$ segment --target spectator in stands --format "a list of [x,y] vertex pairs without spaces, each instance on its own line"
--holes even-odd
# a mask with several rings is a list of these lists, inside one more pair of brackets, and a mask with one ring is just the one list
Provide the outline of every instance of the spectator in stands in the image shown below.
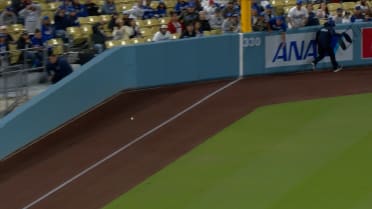
[[336,25],[338,24],[342,24],[344,19],[343,12],[344,12],[342,8],[340,7],[341,8],[337,8],[336,11],[336,15],[331,18],[334,20],[334,21]]
[[225,4],[225,7],[222,12],[224,18],[228,18],[228,14],[233,14],[235,13],[234,2],[233,0],[229,0],[227,4],[226,6]]
[[318,18],[313,10],[313,4],[308,4],[306,8],[307,8],[308,12],[308,18],[306,26],[312,26],[319,25],[320,23]]
[[210,25],[212,29],[221,29],[222,27],[222,26],[224,19],[222,15],[222,13],[221,9],[218,8],[216,9],[214,14],[210,16],[209,21]]
[[273,13],[273,7],[269,4],[268,3],[265,7],[265,9],[263,13],[264,15],[264,19],[267,24],[271,19],[275,17],[275,15]]
[[188,5],[188,2],[185,0],[178,0],[175,6],[175,12],[179,15],[185,11]]
[[25,28],[28,32],[28,33],[33,34],[36,29],[40,29],[40,22],[41,10],[40,5],[36,4],[31,4],[27,6],[25,8],[19,12],[19,15],[24,18],[24,22]]
[[23,0],[12,0],[11,3],[11,5],[10,5],[13,9],[15,14],[16,14],[20,13],[18,12],[25,8],[26,5],[24,4],[27,3]]
[[194,24],[192,23],[188,23],[190,24],[186,25],[186,29],[185,30],[180,37],[180,39],[182,39],[196,37],[196,33],[194,29]]
[[8,27],[5,25],[1,26],[0,27],[0,33],[4,35],[5,35],[6,39],[6,43],[9,44],[15,43],[14,39],[12,37],[8,32]]
[[60,7],[57,11],[55,16],[54,19],[54,24],[56,37],[64,39],[66,42],[66,28],[69,27],[70,23],[70,22],[67,16],[66,16],[64,7]]
[[93,31],[92,36],[92,40],[94,48],[98,54],[103,52],[105,48],[105,43],[108,39],[104,31],[104,25],[101,23],[96,23],[92,28]]
[[261,12],[258,17],[256,21],[252,26],[252,30],[256,32],[262,31],[266,31],[268,26],[267,27],[268,23],[265,20],[265,14],[262,12]]
[[84,5],[86,9],[87,15],[90,16],[96,16],[100,15],[98,11],[99,9],[99,7],[91,0],[86,0],[85,5]]
[[73,7],[70,7],[68,11],[69,15],[68,16],[68,27],[77,26],[79,26],[79,24],[77,12]]
[[355,7],[354,14],[351,16],[350,21],[353,22],[364,22],[366,19],[364,15],[363,16],[361,8],[359,5]]
[[55,38],[55,31],[54,27],[51,23],[50,18],[47,16],[46,15],[43,19],[42,28],[41,26],[42,36],[43,42],[45,42],[51,39]]
[[236,33],[240,31],[240,28],[238,18],[238,14],[228,14],[226,19],[224,21],[222,25],[222,31],[225,33]]
[[201,4],[200,0],[189,0],[189,3],[191,3],[195,5],[195,11],[198,12],[203,10],[203,8]]
[[256,0],[252,1],[251,6],[252,9],[257,11],[257,14],[259,14],[264,11],[263,5],[262,7],[259,0],[254,1]]
[[171,15],[171,18],[168,24],[168,30],[171,34],[175,34],[176,33],[181,34],[183,30],[183,26],[181,22],[179,21],[178,16],[176,12],[172,11],[170,15]]
[[151,4],[151,0],[146,0],[145,3],[140,6],[140,10],[141,9],[143,14],[141,18],[144,19],[150,19],[154,17],[155,17],[156,13],[156,11],[152,8],[150,4]]
[[124,26],[124,30],[126,35],[130,38],[142,37],[141,36],[140,30],[136,23],[134,19],[130,18],[126,20],[125,19]]
[[8,50],[9,52],[9,47],[6,41],[6,35],[4,34],[0,34],[0,69],[1,67],[0,71],[3,71],[9,64],[9,57]]
[[68,11],[71,7],[72,9],[72,0],[66,0],[62,2],[64,3],[59,7],[62,8],[67,12],[68,15]]
[[161,41],[167,40],[171,39],[171,35],[169,31],[166,29],[168,29],[167,25],[161,25],[159,31],[154,34],[152,41],[156,42]]
[[31,40],[32,46],[34,52],[35,58],[33,63],[33,67],[40,67],[42,64],[44,47],[44,43],[42,38],[42,34],[40,30],[38,29],[36,29],[34,33],[34,35]]
[[371,10],[371,5],[372,3],[371,3],[366,0],[361,0],[360,3],[361,10],[364,15],[372,15],[370,14]]
[[33,64],[35,60],[35,53],[34,53],[31,51],[27,51],[24,49],[28,49],[32,48],[32,43],[30,38],[27,32],[25,30],[21,35],[17,42],[17,49],[19,50],[23,50],[21,51],[20,62],[22,62],[26,59],[27,59],[26,61],[30,60]]
[[164,2],[159,2],[159,4],[158,5],[155,13],[157,17],[166,17],[167,15],[167,8]]
[[125,29],[124,27],[123,20],[119,18],[116,21],[116,26],[114,27],[113,34],[113,40],[116,40],[129,39],[129,38],[128,34],[125,33]]
[[74,10],[76,12],[76,16],[79,17],[84,17],[88,16],[88,13],[85,6],[81,4],[80,5],[80,0],[73,0],[71,6]]
[[197,20],[196,22],[195,20],[194,26],[194,30],[196,34],[196,37],[202,37],[203,35],[203,31],[201,27],[202,27],[201,24],[201,22]]
[[281,33],[281,37],[282,45],[284,45],[286,41],[286,37],[287,25],[285,22],[285,18],[282,16],[276,16],[276,17],[270,20],[268,26],[268,30],[269,32],[273,31],[277,31]]
[[116,7],[116,6],[113,0],[106,0],[103,6],[102,7],[102,13],[105,14],[112,14],[116,12],[117,12]]
[[319,7],[316,12],[317,17],[320,19],[327,19],[329,16],[329,12],[328,7],[326,2],[321,2],[323,3],[320,3]]
[[205,11],[200,11],[199,14],[199,18],[198,22],[199,22],[201,26],[200,30],[201,28],[201,31],[210,31],[211,29],[211,27],[207,18],[207,15]]
[[288,13],[288,16],[289,22],[292,28],[297,28],[305,26],[307,22],[308,18],[308,13],[307,9],[302,6],[302,0],[297,0],[296,5],[296,6],[290,9]]
[[56,54],[50,53],[48,58],[48,62],[46,68],[49,78],[49,79],[53,85],[54,84],[61,80],[73,72],[72,68],[70,65],[63,57],[55,55]]
[[195,4],[191,3],[189,4],[188,5],[186,11],[181,14],[180,18],[181,22],[185,25],[193,24],[199,17],[198,13],[195,10]]
[[209,17],[215,14],[216,9],[219,9],[219,5],[213,0],[206,0],[202,2],[203,9],[206,13],[208,17]]
[[12,7],[8,7],[1,13],[0,18],[0,25],[9,25],[16,24],[18,20],[17,16],[14,12],[13,8]]
[[112,32],[115,26],[116,26],[116,22],[119,17],[118,13],[114,12],[116,13],[114,13],[111,15],[111,19],[108,25],[108,27]]
[[349,11],[345,11],[344,18],[343,19],[343,23],[345,23],[346,24],[351,22],[351,13]]

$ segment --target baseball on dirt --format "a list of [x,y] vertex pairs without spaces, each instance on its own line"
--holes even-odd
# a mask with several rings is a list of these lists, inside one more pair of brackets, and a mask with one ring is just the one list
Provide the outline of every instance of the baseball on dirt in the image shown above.
[[130,120],[134,120],[134,119],[133,115],[131,118],[130,116]]

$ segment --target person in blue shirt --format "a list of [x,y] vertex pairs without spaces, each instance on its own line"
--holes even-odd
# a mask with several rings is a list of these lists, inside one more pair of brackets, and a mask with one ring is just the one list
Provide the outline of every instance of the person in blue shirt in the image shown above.
[[167,16],[167,8],[164,2],[159,2],[158,7],[157,5],[156,15],[159,17],[163,17]]
[[43,42],[45,42],[49,40],[54,38],[55,37],[55,33],[54,26],[51,24],[50,19],[48,16],[45,16],[43,19],[42,25],[41,29]]
[[185,0],[178,0],[178,2],[176,4],[174,10],[175,8],[175,12],[179,15],[185,10],[186,10],[187,6],[188,6],[188,2]]
[[67,62],[67,60],[62,57],[56,55],[51,52],[50,53],[48,58],[48,62],[46,67],[47,73],[52,84],[54,84],[61,80],[73,72],[71,65]]
[[113,0],[106,0],[101,10],[102,14],[109,14],[109,15],[114,13],[118,11],[116,11],[116,6]]
[[85,5],[80,4],[80,1],[78,0],[73,0],[71,5],[71,8],[75,9],[73,10],[76,11],[76,16],[79,17],[84,17],[88,16],[88,13],[86,9]]
[[324,26],[317,31],[316,36],[316,40],[318,48],[318,55],[315,59],[315,60],[311,62],[313,70],[317,69],[316,68],[317,63],[323,59],[327,54],[330,58],[333,66],[334,71],[336,72],[342,69],[342,66],[339,65],[336,60],[334,50],[332,46],[332,42],[333,38],[337,35],[334,29],[335,23],[332,19],[329,19],[325,24],[324,22]]
[[55,33],[56,37],[61,38],[65,41],[67,41],[66,34],[66,28],[69,27],[70,23],[70,22],[67,15],[64,13],[66,12],[64,8],[65,7],[60,7],[57,11],[55,17],[54,15],[54,20],[55,24],[54,25],[55,29]]
[[268,26],[268,32],[275,31],[281,32],[281,40],[283,45],[284,45],[286,41],[286,37],[287,25],[283,16],[276,16],[269,21]]
[[33,61],[33,67],[40,67],[42,64],[43,57],[44,43],[42,38],[42,34],[40,30],[38,29],[36,29],[34,35],[31,39],[31,42],[35,59]]
[[351,17],[350,20],[352,23],[357,22],[362,22],[366,21],[366,19],[362,12],[361,5],[360,7],[359,5],[355,7],[354,13]]

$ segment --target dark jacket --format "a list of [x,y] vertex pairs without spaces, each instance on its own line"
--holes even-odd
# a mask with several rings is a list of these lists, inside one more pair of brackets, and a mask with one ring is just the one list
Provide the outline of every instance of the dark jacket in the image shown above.
[[211,29],[211,27],[208,20],[200,20],[201,26],[201,30],[204,31],[210,31]]
[[56,63],[52,64],[53,63],[48,63],[46,67],[47,71],[49,75],[53,75],[52,80],[52,84],[56,83],[65,77],[73,72],[71,67],[69,63],[63,58],[62,57],[58,57]]
[[101,44],[105,45],[104,44],[107,39],[106,35],[100,30],[99,29],[99,24],[97,24],[93,26],[93,29],[92,40],[94,44]]
[[54,19],[55,21],[55,29],[58,30],[66,30],[67,27],[69,27],[70,22],[67,16],[62,16],[56,15]]
[[180,39],[188,38],[195,37],[196,37],[196,33],[194,30],[191,34],[186,31],[184,31],[180,37]]
[[99,7],[94,3],[88,3],[90,4],[85,4],[85,7],[88,14],[88,16],[96,16],[100,15],[98,11],[99,9]]
[[319,47],[324,48],[326,48],[331,47],[332,43],[332,39],[335,34],[336,34],[334,28],[335,27],[325,26],[324,26],[317,31],[316,36],[316,41]]

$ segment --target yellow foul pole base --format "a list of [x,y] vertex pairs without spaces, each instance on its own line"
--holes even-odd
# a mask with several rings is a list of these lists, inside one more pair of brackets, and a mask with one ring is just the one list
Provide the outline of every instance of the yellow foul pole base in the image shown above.
[[251,6],[252,0],[241,0],[241,29],[243,33],[245,33],[252,32],[251,19]]

